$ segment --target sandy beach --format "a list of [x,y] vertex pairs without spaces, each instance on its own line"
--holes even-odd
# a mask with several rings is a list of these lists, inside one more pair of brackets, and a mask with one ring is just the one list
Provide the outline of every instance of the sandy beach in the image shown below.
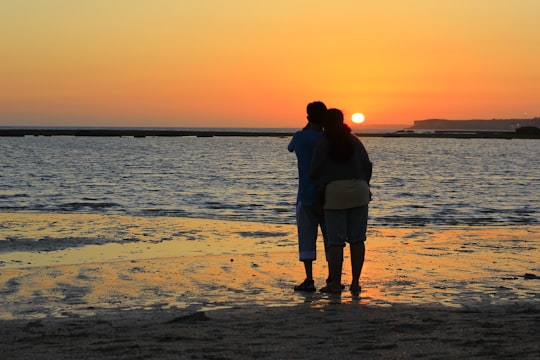
[[207,312],[198,312],[185,316],[177,316],[174,310],[160,310],[113,312],[86,318],[68,319],[64,318],[29,321],[2,321],[0,350],[5,358],[14,359],[100,358],[121,359],[305,359],[323,357],[331,359],[367,358],[372,359],[408,359],[412,358],[443,359],[469,358],[482,359],[538,359],[540,348],[538,341],[540,310],[539,305],[509,306],[487,306],[463,310],[424,306],[400,305],[385,308],[355,304],[341,304],[336,300],[326,306],[314,307],[309,304],[273,308],[263,307],[237,308]]
[[[428,229],[370,229],[360,297],[344,292],[341,296],[294,293],[291,287],[302,279],[302,266],[297,260],[295,226],[180,218],[143,218],[99,215],[2,213],[0,232],[1,333],[0,352],[8,359],[96,358],[127,359],[215,359],[360,358],[402,359],[407,358],[452,359],[458,358],[499,359],[539,359],[540,305],[539,231],[537,226]],[[321,252],[315,266],[316,286],[324,284],[326,266]],[[347,257],[344,266],[344,284],[350,279]]]

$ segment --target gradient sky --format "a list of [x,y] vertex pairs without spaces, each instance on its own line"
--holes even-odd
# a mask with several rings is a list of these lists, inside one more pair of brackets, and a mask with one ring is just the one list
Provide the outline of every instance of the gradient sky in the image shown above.
[[344,111],[347,116],[360,111],[367,117],[363,127],[380,127],[391,124],[410,125],[416,120],[431,118],[464,119],[519,118],[540,116],[540,32],[538,26],[540,0],[389,0],[382,1],[340,0],[331,1],[165,0],[0,0],[0,126],[121,126],[298,128],[305,124],[305,105],[312,100],[321,100]]

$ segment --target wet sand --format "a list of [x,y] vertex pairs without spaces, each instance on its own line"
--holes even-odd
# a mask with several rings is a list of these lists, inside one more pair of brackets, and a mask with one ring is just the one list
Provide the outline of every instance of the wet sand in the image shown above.
[[[344,292],[341,296],[294,293],[291,286],[302,280],[303,270],[296,256],[296,234],[294,226],[194,219],[60,214],[51,215],[2,213],[0,232],[1,335],[0,352],[9,359],[86,358],[185,358],[190,359],[313,358],[423,358],[540,359],[540,346],[537,340],[540,328],[539,230],[536,226],[482,228],[412,229],[370,229],[360,297]],[[322,286],[327,272],[321,251],[315,266],[316,286]],[[344,266],[344,283],[350,280],[347,257]]]

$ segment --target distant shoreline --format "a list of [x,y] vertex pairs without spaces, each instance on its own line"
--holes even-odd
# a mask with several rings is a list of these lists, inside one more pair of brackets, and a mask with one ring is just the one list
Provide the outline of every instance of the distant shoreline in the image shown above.
[[[46,136],[75,136],[98,137],[184,137],[188,136],[203,137],[288,137],[293,135],[294,130],[287,131],[287,130],[274,131],[270,129],[262,130],[225,130],[203,129],[198,130],[166,129],[153,129],[119,128],[110,129],[100,128],[0,128],[0,137]],[[422,132],[406,131],[390,132],[368,133],[353,131],[357,136],[364,137],[392,137],[415,138],[482,138],[505,139],[540,139],[540,134],[522,133],[510,131],[446,131],[438,130],[430,132]]]
[[540,118],[535,118],[525,119],[498,119],[484,120],[480,119],[460,120],[437,119],[415,120],[413,127],[408,128],[412,130],[431,130],[454,131],[503,131],[512,131],[519,128],[526,127],[540,127]]

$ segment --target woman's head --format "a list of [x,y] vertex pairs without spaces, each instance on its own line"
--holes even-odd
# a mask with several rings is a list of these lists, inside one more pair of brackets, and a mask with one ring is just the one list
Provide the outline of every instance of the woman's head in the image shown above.
[[344,116],[342,111],[338,109],[332,108],[327,111],[324,128],[329,145],[329,156],[335,161],[340,163],[347,161],[352,157],[353,147],[350,136],[351,132],[351,128],[344,123]]
[[332,108],[327,110],[325,119],[324,123],[324,127],[326,132],[336,133],[336,132],[349,134],[351,132],[351,128],[346,124],[344,122],[344,114],[340,109]]
[[326,113],[325,126],[328,127],[336,127],[340,125],[341,124],[343,124],[344,118],[343,112],[341,110],[334,108],[330,108]]

